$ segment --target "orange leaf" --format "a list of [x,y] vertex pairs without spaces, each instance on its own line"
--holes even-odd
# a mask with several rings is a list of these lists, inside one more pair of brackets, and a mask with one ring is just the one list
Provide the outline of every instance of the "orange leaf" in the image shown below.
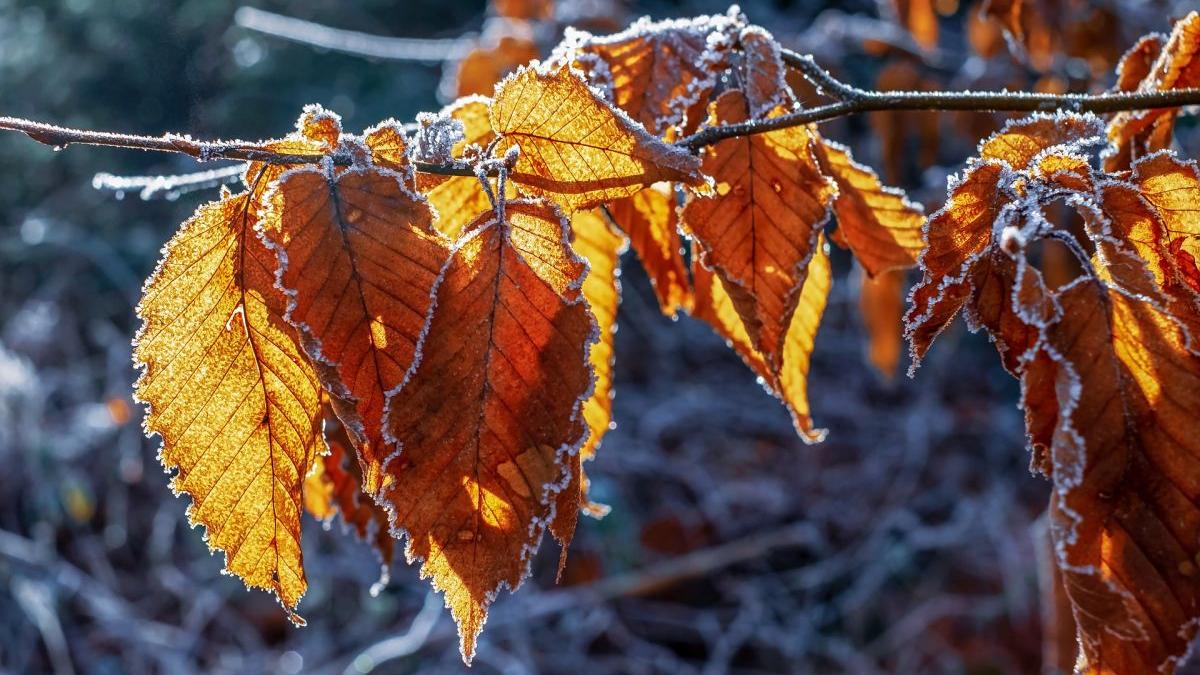
[[1088,276],[1059,293],[1063,319],[1046,328],[1045,358],[1036,361],[1042,386],[1025,385],[1025,398],[1055,401],[1057,409],[1051,450],[1054,468],[1053,532],[1068,594],[1074,605],[1087,673],[1169,672],[1188,649],[1200,616],[1197,556],[1200,552],[1200,479],[1200,439],[1194,432],[1195,412],[1200,409],[1200,359],[1186,350],[1187,335],[1176,321],[1153,304]]
[[[693,127],[700,121],[688,119],[694,109],[702,116],[702,106],[716,84],[717,77],[725,68],[725,54],[712,50],[708,36],[722,33],[733,25],[728,17],[700,17],[696,19],[653,23],[646,18],[640,19],[623,32],[609,36],[597,37],[576,31],[569,31],[566,42],[570,56],[589,72],[588,79],[595,84],[607,84],[611,90],[613,103],[652,134],[661,137],[673,129]],[[597,68],[591,64],[598,59],[603,65]]]
[[1097,117],[1089,115],[1045,115],[1036,113],[1025,118],[1009,122],[1005,127],[988,138],[980,146],[980,159],[984,161],[1000,161],[1017,170],[1027,169],[1038,155],[1048,149],[1063,146],[1075,146],[1082,144],[1099,145],[1104,131]]
[[782,350],[782,364],[773,371],[761,354],[755,349],[722,279],[698,262],[704,257],[698,254],[693,260],[696,300],[693,316],[706,322],[727,341],[749,367],[760,377],[764,387],[784,403],[802,440],[808,443],[820,442],[824,437],[826,430],[815,428],[811,419],[807,379],[816,335],[832,284],[832,272],[824,236],[819,236],[805,272],[805,279],[787,329]]
[[491,111],[492,126],[501,137],[499,152],[516,146],[521,152],[511,177],[526,188],[554,199],[570,212],[634,194],[642,188],[660,180],[679,181],[692,185],[702,185],[698,159],[686,152],[667,145],[605,102],[573,71],[564,66],[547,74],[532,68],[523,68],[498,86]]
[[[992,273],[992,264],[996,259],[987,252],[1002,243],[994,240],[994,227],[1003,212],[1010,221],[1023,217],[1015,202],[1027,183],[1060,180],[1060,187],[1069,187],[1060,179],[1070,173],[1044,175],[1042,167],[1053,167],[1059,170],[1076,166],[1074,162],[1054,160],[1031,165],[1034,158],[1053,149],[1068,151],[1080,146],[1095,145],[1101,129],[1096,117],[1061,114],[1053,117],[1037,114],[1011,123],[981,144],[981,160],[974,160],[963,177],[951,183],[949,200],[944,207],[930,218],[925,231],[926,248],[919,258],[924,275],[910,295],[911,306],[905,317],[905,334],[909,338],[913,364],[910,371],[917,367],[935,338],[951,322],[982,278]],[[1006,356],[1006,365],[1013,367],[1018,353]]]
[[678,229],[678,220],[674,194],[667,185],[666,192],[653,188],[643,190],[630,197],[609,203],[606,208],[614,221],[629,237],[631,246],[638,256],[649,277],[663,314],[674,317],[680,309],[689,310],[692,303],[692,293],[682,252],[683,245]]
[[424,325],[434,278],[448,255],[445,242],[431,227],[432,218],[427,202],[411,190],[411,179],[394,172],[370,166],[358,166],[342,171],[330,165],[297,167],[283,176],[268,199],[276,218],[261,225],[264,238],[280,259],[279,282],[289,297],[288,320],[298,329],[303,347],[316,364],[330,395],[349,403],[337,409],[356,444],[365,474],[364,488],[374,494],[381,486],[380,464],[390,451],[380,429],[385,395],[399,384],[412,363],[418,338]]
[[[1178,108],[1159,109],[1117,113],[1108,126],[1108,137],[1114,146],[1105,156],[1105,169],[1109,171],[1128,169],[1133,161],[1155,151],[1168,148],[1172,140],[1175,120],[1179,112]],[[1164,91],[1200,86],[1200,13],[1193,12],[1176,23],[1168,40],[1161,48],[1152,66],[1136,87],[1136,91]],[[1122,61],[1119,73],[1119,86],[1131,88],[1133,74],[1140,73],[1144,66],[1138,64],[1156,50],[1155,42],[1144,39]]]
[[776,107],[789,105],[792,101],[791,91],[785,79],[786,68],[781,57],[780,46],[769,32],[757,26],[749,26],[741,31],[738,42],[742,50],[741,68],[739,76],[752,118],[757,118],[773,111]]
[[894,377],[901,355],[903,322],[902,322],[906,274],[903,270],[891,270],[873,278],[863,274],[861,283],[859,305],[868,339],[868,360],[884,378],[890,379]]
[[923,247],[921,234],[925,223],[923,208],[909,201],[902,191],[883,186],[878,177],[870,168],[855,162],[847,147],[822,139],[813,146],[822,171],[837,183],[838,193],[833,205],[838,225],[832,236],[834,242],[851,250],[869,276],[873,277],[889,270],[913,267]]
[[562,546],[559,569],[560,578],[565,565],[567,550],[573,537],[578,514],[581,509],[590,514],[602,515],[608,511],[608,506],[588,503],[588,484],[581,462],[593,459],[605,434],[612,424],[612,401],[614,393],[612,379],[617,312],[620,302],[619,257],[627,246],[626,238],[614,231],[599,210],[579,211],[571,218],[572,248],[589,263],[589,270],[582,286],[583,294],[597,323],[599,339],[591,348],[589,358],[594,375],[592,394],[583,405],[582,412],[589,431],[588,438],[572,461],[572,479],[566,488],[558,493],[555,517],[550,526],[552,533]]
[[325,434],[329,452],[315,457],[311,471],[305,480],[304,495],[306,509],[317,519],[327,523],[340,513],[345,524],[353,528],[358,537],[371,545],[379,557],[383,567],[383,581],[387,578],[393,559],[395,541],[390,532],[387,512],[378,506],[362,489],[361,471],[351,449],[352,443],[343,426],[330,409],[324,413]]
[[[716,196],[691,198],[681,214],[686,227],[702,245],[702,261],[722,278],[755,348],[773,369],[779,369],[785,336],[817,237],[827,218],[836,187],[819,172],[810,149],[815,133],[807,127],[792,128],[721,141],[706,152],[703,167],[717,181]],[[748,118],[747,100],[740,91],[732,90],[722,94],[712,107],[712,123],[740,123]]]
[[168,470],[176,469],[172,489],[192,496],[188,522],[206,527],[208,546],[226,552],[226,568],[250,586],[273,591],[294,622],[304,623],[293,611],[307,588],[300,545],[301,490],[304,477],[319,442],[319,384],[311,366],[296,344],[293,330],[283,320],[285,301],[274,285],[276,260],[252,231],[258,214],[249,193],[225,195],[219,201],[202,205],[166,246],[164,258],[148,282],[137,312],[144,322],[137,338],[134,359],[145,369],[136,386],[136,397],[149,405],[144,428],[163,437],[160,459]]
[[567,223],[553,207],[530,200],[504,204],[503,219],[488,211],[472,224],[437,277],[435,306],[422,341],[422,354],[407,381],[388,399],[387,428],[399,445],[385,467],[390,482],[381,495],[392,511],[392,526],[408,532],[407,559],[423,559],[422,572],[442,592],[459,627],[464,658],[469,662],[491,601],[501,586],[516,589],[524,578],[552,511],[552,501],[572,476],[571,463],[587,437],[581,409],[592,391],[592,371],[587,354],[597,331],[581,290],[587,264],[569,249]]

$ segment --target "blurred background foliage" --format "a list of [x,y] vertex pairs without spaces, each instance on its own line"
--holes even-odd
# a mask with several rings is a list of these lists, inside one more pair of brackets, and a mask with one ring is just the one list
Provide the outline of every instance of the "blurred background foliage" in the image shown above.
[[[1028,475],[1016,384],[1001,371],[987,342],[956,327],[914,380],[883,378],[865,365],[856,271],[838,257],[835,291],[818,342],[811,384],[815,417],[831,434],[822,446],[799,443],[782,408],[764,394],[734,354],[698,322],[664,320],[640,271],[626,273],[618,339],[616,421],[591,469],[595,498],[614,507],[604,521],[582,520],[564,584],[555,587],[553,551],[540,555],[530,587],[497,603],[473,670],[482,673],[1033,672],[1041,667],[1036,545],[1030,529],[1046,503],[1047,485]],[[197,170],[190,158],[77,146],[58,152],[11,133],[0,141],[0,672],[458,672],[452,624],[410,568],[399,564],[377,598],[369,590],[380,573],[366,547],[341,529],[306,524],[305,543],[311,589],[300,608],[311,625],[293,629],[267,594],[245,591],[186,525],[184,500],[172,498],[130,396],[133,307],[163,243],[206,195],[145,202],[91,189],[93,174],[172,174]],[[304,104],[317,102],[339,112],[349,130],[438,108],[442,66],[370,59],[284,42],[234,25],[239,2],[219,0],[0,0],[0,113],[80,127],[149,134],[175,131],[203,138],[269,138],[286,134]],[[923,47],[898,21],[897,2],[749,0],[741,4],[750,18],[855,84],[888,88],[1015,88],[1060,91],[1108,87],[1115,58],[1143,32],[1163,29],[1191,3],[1062,0],[1023,54],[975,15],[978,5],[939,0],[936,41]],[[1002,116],[887,113],[831,123],[825,130],[933,210],[944,195],[945,181]],[[483,1],[300,0],[254,3],[255,7],[342,28],[389,36],[450,37],[483,30],[489,12]],[[660,18],[725,11],[723,3],[573,0],[618,25],[644,13]]]

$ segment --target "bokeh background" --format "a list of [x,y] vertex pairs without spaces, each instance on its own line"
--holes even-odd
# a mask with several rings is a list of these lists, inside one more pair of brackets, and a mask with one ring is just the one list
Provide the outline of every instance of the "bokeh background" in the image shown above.
[[[1043,669],[1036,521],[1045,506],[1049,485],[1029,473],[1016,383],[1001,370],[988,340],[955,326],[913,379],[884,377],[867,365],[857,269],[835,252],[835,288],[818,341],[811,378],[814,418],[830,431],[827,442],[807,447],[796,438],[785,410],[762,390],[734,354],[699,321],[662,318],[644,274],[627,265],[617,341],[615,423],[590,471],[594,498],[613,507],[604,520],[582,519],[563,584],[553,583],[557,551],[547,542],[525,587],[497,601],[479,647],[474,673],[1034,673]],[[294,629],[268,594],[246,591],[185,521],[186,500],[173,497],[131,398],[130,344],[139,289],[171,233],[211,191],[147,201],[92,188],[94,174],[178,174],[205,168],[186,158],[82,146],[54,152],[17,134],[0,135],[0,672],[119,673],[461,672],[452,621],[412,568],[397,563],[386,589],[371,595],[380,570],[371,551],[338,524],[305,523],[304,542],[311,590],[300,607],[309,627]],[[185,132],[201,138],[267,138],[286,134],[304,104],[316,101],[340,113],[350,130],[440,107],[455,65],[365,58],[285,41],[237,26],[233,0],[0,0],[0,113],[76,126],[139,133]],[[1047,91],[1098,90],[1111,84],[1115,59],[1144,32],[1166,29],[1195,2],[1074,0],[1034,3],[1049,8],[1022,47],[977,17],[974,1],[939,0],[936,46],[922,48],[896,12],[908,2],[745,0],[741,8],[788,46],[808,53],[855,85],[889,88],[1020,88]],[[829,124],[825,130],[933,211],[944,196],[946,180],[1003,115],[874,114]],[[496,28],[485,1],[252,0],[257,8],[386,37],[452,38]],[[559,0],[558,14],[616,28],[645,13],[658,18],[726,11],[723,2]],[[535,33],[543,49],[552,46],[562,23],[550,21]],[[1180,124],[1185,150],[1197,149],[1187,120]]]

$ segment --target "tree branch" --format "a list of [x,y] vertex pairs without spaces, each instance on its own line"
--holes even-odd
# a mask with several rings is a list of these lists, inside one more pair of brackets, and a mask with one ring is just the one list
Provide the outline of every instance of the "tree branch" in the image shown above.
[[[1002,111],[1025,112],[1066,110],[1077,112],[1108,113],[1200,105],[1200,89],[1193,88],[1154,92],[1120,92],[1096,94],[1049,94],[1001,91],[929,92],[884,92],[863,90],[839,81],[818,65],[810,56],[782,50],[784,62],[805,76],[835,102],[774,117],[707,128],[676,142],[677,146],[694,152],[728,138],[758,134],[791,127],[817,123],[864,112],[906,110],[935,111]],[[285,164],[309,164],[321,162],[326,156],[277,153],[248,141],[199,141],[183,135],[141,136],[67,128],[19,118],[0,117],[0,130],[20,131],[39,142],[61,149],[71,144],[85,144],[187,154],[201,161],[224,159]],[[414,162],[415,171],[432,174],[458,176],[475,176],[472,167],[462,163],[440,164]],[[349,165],[352,158],[335,154],[332,159],[337,165]]]

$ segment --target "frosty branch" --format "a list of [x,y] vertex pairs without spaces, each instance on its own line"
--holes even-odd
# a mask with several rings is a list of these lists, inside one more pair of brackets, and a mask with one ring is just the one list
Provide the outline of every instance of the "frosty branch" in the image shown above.
[[[694,152],[725,139],[817,123],[866,112],[909,110],[924,111],[1027,112],[1064,110],[1074,112],[1110,113],[1200,105],[1200,89],[1192,88],[1145,92],[1115,92],[1096,94],[1055,94],[997,91],[931,92],[864,90],[842,82],[820,67],[811,56],[782,49],[783,62],[802,74],[833,102],[772,118],[708,127],[678,141],[676,145]],[[325,156],[277,153],[247,141],[205,141],[174,133],[154,136],[124,134],[63,127],[16,117],[0,117],[0,129],[22,132],[34,140],[60,149],[72,144],[93,145],[187,154],[201,161],[222,160],[258,161],[275,164],[307,164],[320,162]],[[474,176],[474,169],[466,164],[414,162],[415,171],[435,175]],[[335,163],[349,165],[352,158],[334,155]]]

